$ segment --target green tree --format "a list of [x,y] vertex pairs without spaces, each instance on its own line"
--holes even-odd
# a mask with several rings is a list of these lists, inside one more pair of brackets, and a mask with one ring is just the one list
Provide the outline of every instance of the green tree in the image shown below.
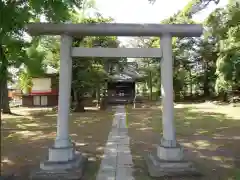
[[[173,44],[174,66],[174,76],[173,80],[174,86],[175,100],[190,94],[192,96],[197,86],[200,91],[203,91],[204,96],[210,96],[210,90],[208,89],[213,89],[215,80],[214,75],[216,67],[215,63],[216,61],[216,56],[215,43],[210,40],[204,36],[200,38],[173,38]],[[180,11],[175,14],[169,18],[162,21],[161,23],[166,24],[191,24],[196,23],[192,20],[192,16],[196,13],[207,7],[211,0],[202,1],[198,0],[192,0]],[[151,39],[154,41],[153,45],[157,45],[159,48],[159,39]],[[213,1],[217,4],[219,1]]]
[[[23,62],[24,64],[27,56],[25,49],[30,45],[26,41],[24,28],[26,23],[30,22],[37,21],[42,17],[49,21],[56,22],[65,21],[69,19],[71,12],[74,12],[76,8],[81,8],[82,0],[62,1],[46,1],[48,0],[40,1],[36,1],[32,0],[28,1],[22,0],[24,1],[0,1],[0,8],[1,14],[4,14],[5,18],[1,18],[0,31],[0,40],[1,44],[0,49],[1,66],[0,82],[0,96],[2,100],[3,94],[2,92],[6,91],[7,86],[7,82],[8,72],[7,70],[9,66],[19,67]],[[2,104],[0,108],[2,110]],[[8,112],[10,114],[10,108]],[[3,102],[3,100],[0,101]]]
[[226,100],[226,96],[228,91],[236,90],[240,90],[240,58],[240,20],[239,22],[240,16],[240,3],[234,0],[230,0],[228,4],[225,8],[221,8],[217,9],[210,15],[206,21],[206,24],[209,30],[209,34],[208,35],[214,39],[216,43],[215,46],[218,52],[218,56],[216,62],[216,75],[217,77],[215,86],[216,92],[223,95],[223,99]]
[[[107,78],[108,78],[109,64],[112,60],[116,62],[117,59],[93,57],[91,58],[84,57],[82,58],[77,58],[73,60],[73,78],[72,87],[74,91],[76,111],[84,111],[84,106],[83,102],[85,93],[88,93],[94,89],[97,89],[98,94],[102,86],[103,91],[104,91]],[[74,46],[95,47],[118,47],[119,44],[116,37],[109,37],[103,36],[101,37],[87,37],[83,39],[79,40],[75,40]],[[98,17],[100,18],[93,18],[83,19],[82,22],[85,23],[109,22],[113,19],[109,19]]]

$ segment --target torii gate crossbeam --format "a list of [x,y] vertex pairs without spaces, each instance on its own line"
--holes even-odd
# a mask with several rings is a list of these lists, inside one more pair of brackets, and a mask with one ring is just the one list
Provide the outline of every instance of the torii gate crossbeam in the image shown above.
[[159,48],[87,48],[77,47],[73,47],[71,53],[72,57],[118,57],[137,58],[148,58],[152,57],[153,58],[162,57],[162,54]]
[[[195,169],[190,162],[187,162],[184,158],[183,148],[177,143],[174,122],[173,89],[173,69],[172,46],[172,36],[185,37],[196,37],[202,35],[203,29],[201,25],[183,24],[171,25],[149,24],[113,24],[109,23],[91,24],[73,24],[63,23],[59,24],[49,23],[32,23],[27,25],[27,31],[32,35],[61,35],[60,60],[59,100],[58,104],[57,133],[54,147],[49,149],[49,155],[48,160],[40,164],[41,169],[40,173],[35,173],[32,177],[45,177],[49,171],[54,171],[57,177],[59,174],[59,170],[66,170],[79,168],[81,169],[84,158],[80,155],[76,155],[74,147],[69,139],[68,127],[70,100],[72,68],[72,57],[86,56],[115,57],[163,57],[161,64],[161,83],[163,136],[161,142],[157,147],[156,153],[150,153],[146,161],[150,175],[157,177],[167,175],[187,173],[194,173]],[[83,37],[85,36],[156,36],[161,38],[160,42],[161,50],[155,49],[123,49],[96,48],[92,49],[86,48],[78,48],[72,47],[73,38]],[[81,178],[81,172],[77,175]],[[70,173],[74,171],[66,171]],[[60,174],[63,176],[67,174]]]
[[202,25],[190,24],[136,24],[114,23],[107,23],[85,24],[76,24],[62,23],[58,24],[54,23],[31,23],[27,25],[28,32],[32,35],[56,35],[67,34],[72,37],[93,36],[149,36],[153,37],[154,36],[159,37],[165,34],[170,34],[174,37],[197,37],[201,35],[203,30]]

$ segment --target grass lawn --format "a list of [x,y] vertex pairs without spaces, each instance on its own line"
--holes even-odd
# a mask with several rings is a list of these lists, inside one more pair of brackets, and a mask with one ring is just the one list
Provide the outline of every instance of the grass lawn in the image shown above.
[[[13,173],[22,177],[22,179],[26,180],[30,170],[38,166],[40,161],[47,156],[48,147],[52,146],[56,133],[56,127],[57,119],[56,113],[46,110],[45,111],[36,109],[32,110],[21,108],[17,108],[12,110],[14,112],[24,114],[23,116],[3,115],[2,119],[1,134],[1,174],[9,174]],[[84,113],[74,113],[70,115],[69,130],[72,140],[76,142],[77,149],[87,155],[90,161],[88,165],[84,179],[89,180],[95,179],[103,152],[108,135],[111,128],[112,120],[113,116],[111,111],[104,111],[90,110]]]
[[[201,104],[179,104],[175,106],[175,123],[177,134],[177,139],[185,148],[187,156],[196,163],[199,170],[203,173],[203,177],[185,177],[169,178],[166,177],[158,179],[187,180],[199,179],[204,180],[240,180],[240,107],[233,107],[229,105],[216,105],[209,103],[203,103]],[[135,167],[135,180],[149,180],[153,179],[148,176],[147,170],[143,156],[149,151],[153,150],[159,142],[162,130],[161,112],[161,108],[156,106],[149,107],[132,109],[131,107],[127,107],[127,113],[129,133],[131,140],[130,146]]]

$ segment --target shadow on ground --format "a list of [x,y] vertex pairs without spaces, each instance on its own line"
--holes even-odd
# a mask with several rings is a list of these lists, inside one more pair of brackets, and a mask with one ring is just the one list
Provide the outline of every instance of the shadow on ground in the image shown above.
[[[229,114],[226,114],[211,112],[211,108],[206,107],[196,108],[193,106],[183,107],[175,108],[175,122],[177,133],[177,139],[185,148],[187,157],[194,161],[199,169],[203,173],[203,177],[199,177],[155,178],[156,179],[174,179],[191,180],[195,179],[208,180],[237,180],[239,174],[240,164],[240,119],[229,118]],[[154,149],[160,140],[162,129],[161,112],[160,108],[148,107],[150,108],[136,109],[128,108],[128,120],[129,134],[131,138],[131,149],[135,166],[135,176],[136,180],[146,180],[155,179],[149,177],[146,168],[145,162],[143,158],[146,153]]]
[[[1,174],[14,174],[20,178],[26,180],[30,170],[39,167],[39,162],[47,156],[48,147],[52,146],[56,135],[56,130],[57,116],[54,112],[46,111],[42,112],[38,111],[33,111],[33,113],[23,116],[3,116],[1,131]],[[96,176],[98,168],[103,152],[104,147],[112,124],[112,112],[106,111],[88,111],[84,113],[74,113],[70,115],[69,130],[71,138],[76,144],[77,149],[87,155],[89,159],[84,179],[91,180]]]

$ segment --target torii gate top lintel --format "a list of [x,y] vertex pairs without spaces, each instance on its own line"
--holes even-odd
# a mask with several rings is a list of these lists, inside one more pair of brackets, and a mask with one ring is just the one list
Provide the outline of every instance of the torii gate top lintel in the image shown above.
[[158,37],[165,34],[169,34],[174,37],[198,37],[202,35],[203,29],[202,25],[198,24],[136,24],[114,23],[109,23],[87,24],[80,23],[80,24],[56,23],[29,23],[27,26],[27,30],[29,34],[34,36],[39,35],[59,35],[66,34],[73,37],[92,36],[154,36]]

